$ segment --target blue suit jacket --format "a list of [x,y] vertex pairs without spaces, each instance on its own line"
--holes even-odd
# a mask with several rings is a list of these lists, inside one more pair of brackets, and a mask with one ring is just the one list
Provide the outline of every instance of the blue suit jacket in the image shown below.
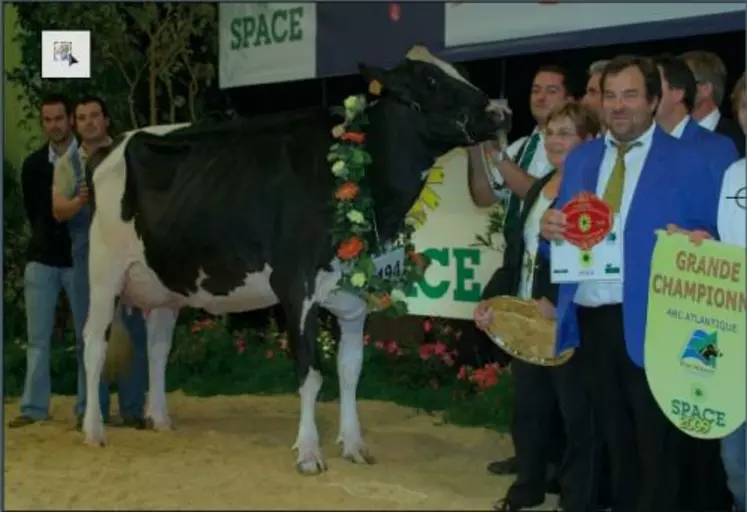
[[[636,366],[643,367],[643,346],[645,333],[650,266],[656,239],[655,231],[673,223],[686,229],[702,229],[717,236],[717,214],[721,183],[724,169],[703,151],[673,137],[656,126],[648,154],[640,176],[626,221],[623,236],[623,262],[624,268],[623,303],[624,331],[628,354]],[[605,139],[601,137],[577,147],[567,155],[556,208],[561,208],[581,191],[596,193],[599,172],[605,149]],[[557,308],[556,354],[566,349],[580,344],[576,307],[574,299],[579,284],[560,284]],[[545,254],[549,254],[549,245],[544,239],[541,248]]]
[[680,140],[693,144],[698,148],[708,153],[708,158],[713,160],[715,165],[719,166],[724,171],[733,163],[740,158],[733,141],[727,136],[714,132],[702,127],[691,119],[689,119],[681,136]]

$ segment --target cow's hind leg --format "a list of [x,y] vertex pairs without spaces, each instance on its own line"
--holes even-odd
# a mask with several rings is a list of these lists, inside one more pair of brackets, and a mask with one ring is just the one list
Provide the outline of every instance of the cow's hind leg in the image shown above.
[[363,355],[363,339],[366,316],[366,305],[362,300],[347,293],[338,293],[332,295],[323,306],[329,310],[337,317],[341,333],[341,337],[337,357],[337,365],[340,394],[340,424],[337,442],[342,445],[342,454],[344,459],[357,463],[374,463],[374,459],[370,454],[361,434],[361,429],[358,415],[356,393],[362,367]]
[[146,421],[149,427],[158,430],[170,430],[172,426],[167,407],[165,375],[168,358],[172,344],[173,333],[178,315],[178,310],[167,308],[158,308],[150,311],[147,319],[149,376],[149,384],[148,401],[146,413]]
[[289,286],[271,279],[272,286],[278,295],[285,311],[288,328],[289,345],[294,356],[297,375],[299,380],[300,408],[300,419],[297,439],[292,449],[297,451],[297,459],[296,466],[299,472],[306,475],[314,475],[327,470],[319,445],[319,437],[315,417],[316,402],[323,380],[320,370],[320,361],[317,342],[318,322],[318,306],[312,299],[313,294],[306,289],[301,278]]
[[101,258],[93,258],[93,250],[89,268],[90,290],[90,303],[87,319],[84,330],[84,362],[86,378],[86,405],[82,429],[87,444],[97,446],[104,446],[106,442],[106,437],[100,405],[99,385],[106,356],[106,337],[114,316],[117,297],[121,290],[123,271],[109,264],[107,259]]

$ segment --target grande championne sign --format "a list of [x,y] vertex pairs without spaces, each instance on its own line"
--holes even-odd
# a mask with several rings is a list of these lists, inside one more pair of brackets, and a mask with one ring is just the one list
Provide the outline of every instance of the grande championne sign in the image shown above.
[[653,257],[649,287],[647,322],[644,353],[646,374],[655,399],[667,417],[681,430],[693,437],[707,439],[722,438],[737,429],[745,420],[745,358],[746,354],[745,287],[745,253],[743,248],[709,240],[696,247],[683,235],[659,232]]

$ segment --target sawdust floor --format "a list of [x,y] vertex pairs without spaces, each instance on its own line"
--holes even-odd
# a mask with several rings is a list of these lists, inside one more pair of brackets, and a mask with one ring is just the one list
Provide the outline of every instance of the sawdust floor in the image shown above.
[[[118,509],[140,510],[171,509],[458,509],[489,510],[492,502],[504,493],[512,478],[487,475],[485,465],[489,459],[511,455],[510,438],[484,429],[439,425],[438,418],[384,402],[360,402],[359,407],[365,437],[378,463],[363,467],[343,461],[334,442],[339,411],[337,403],[319,404],[318,424],[329,471],[321,476],[305,477],[295,472],[291,447],[297,432],[298,398],[293,396],[236,396],[197,398],[176,393],[169,396],[174,432],[161,432],[108,428],[109,444],[106,448],[91,448],[82,444],[82,435],[73,429],[72,398],[53,397],[53,420],[23,428],[5,430],[5,502],[7,510]],[[5,420],[18,415],[17,403],[5,404]]]

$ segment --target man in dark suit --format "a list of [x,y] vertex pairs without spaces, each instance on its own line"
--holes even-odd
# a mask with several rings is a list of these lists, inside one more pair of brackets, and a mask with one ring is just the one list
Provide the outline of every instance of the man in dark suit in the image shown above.
[[736,122],[722,115],[719,108],[725,97],[725,93],[727,73],[725,65],[719,56],[714,53],[705,51],[690,51],[681,55],[695,76],[697,91],[693,109],[691,114],[694,120],[707,129],[725,135],[733,141],[740,157],[745,157],[745,136]]
[[[663,55],[654,59],[659,69],[662,82],[662,98],[657,111],[656,121],[660,127],[676,138],[683,140],[704,151],[713,162],[725,171],[739,157],[731,139],[721,134],[707,130],[693,121],[689,114],[694,106],[696,91],[696,81],[691,71],[682,58]],[[680,499],[681,506],[693,511],[727,510],[731,503],[731,497],[726,484],[726,477],[720,456],[720,442],[716,440],[700,440],[687,436],[683,436],[680,453],[682,461],[682,481]]]
[[8,423],[10,428],[22,427],[48,418],[51,392],[50,371],[50,359],[51,341],[60,291],[64,288],[69,300],[72,296],[72,273],[71,242],[65,223],[57,223],[52,214],[51,193],[53,174],[53,166],[75,141],[72,130],[71,108],[67,99],[60,95],[50,95],[43,100],[40,109],[42,126],[47,142],[23,161],[21,177],[24,207],[31,229],[24,275],[24,296],[27,320],[27,368],[19,416]]

